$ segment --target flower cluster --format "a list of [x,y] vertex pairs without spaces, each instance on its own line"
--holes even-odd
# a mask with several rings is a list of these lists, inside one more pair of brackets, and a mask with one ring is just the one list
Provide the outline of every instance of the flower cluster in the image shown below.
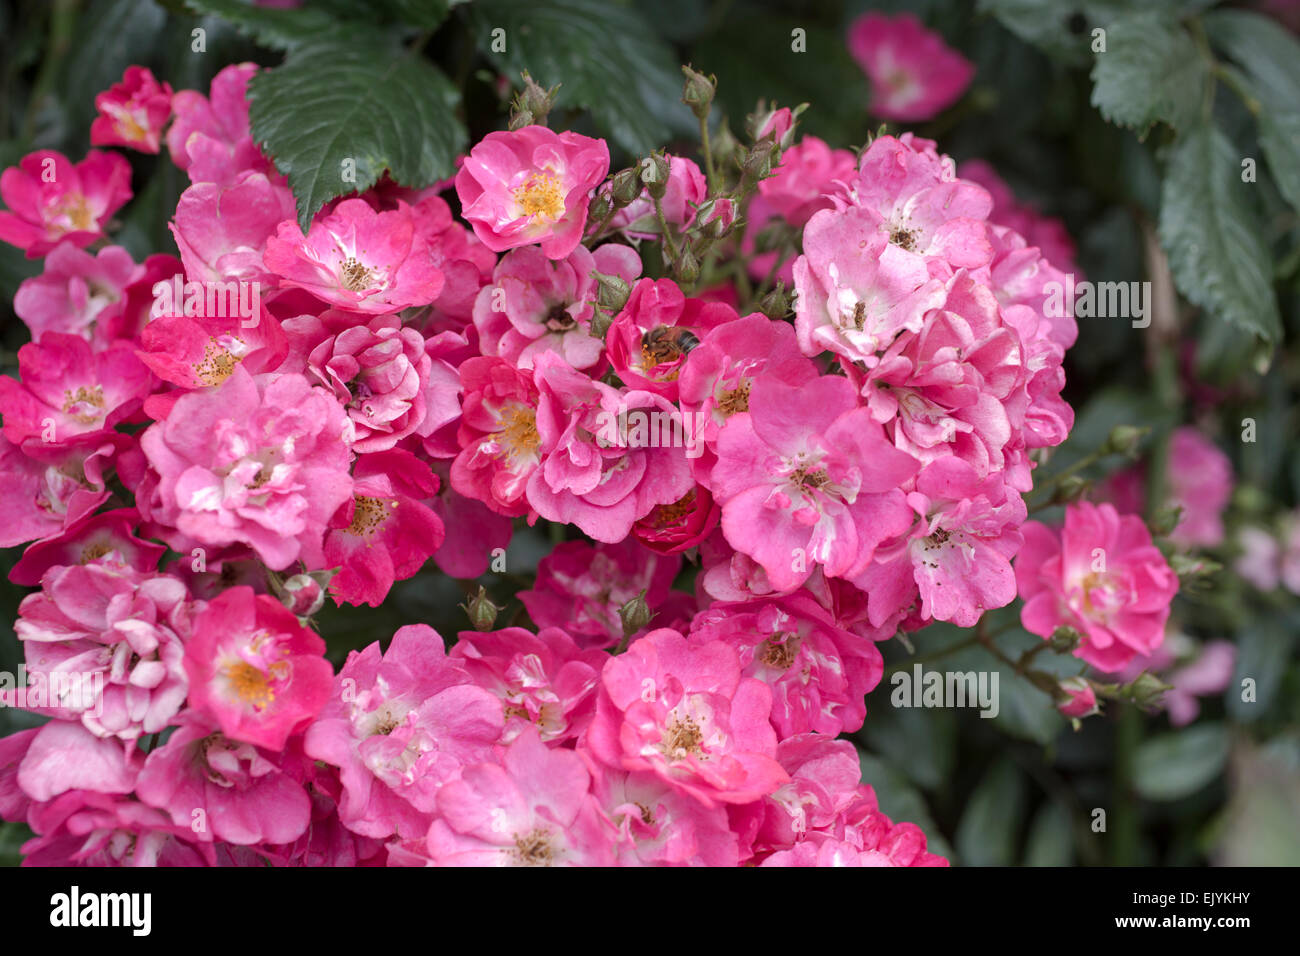
[[[758,117],[736,185],[722,189],[689,158],[659,154],[612,176],[605,141],[536,124],[487,135],[464,157],[454,181],[416,191],[387,182],[329,203],[302,230],[286,180],[251,138],[245,90],[255,65],[223,69],[207,94],[172,90],[139,67],[99,98],[94,143],[166,152],[190,180],[170,223],[179,253],[139,262],[104,238],[110,215],[130,197],[130,167],[116,154],[92,152],[81,164],[38,152],[4,174],[0,237],[46,261],[14,301],[33,338],[19,353],[20,379],[0,378],[5,546],[27,545],[12,580],[32,587],[17,625],[31,685],[9,695],[49,722],[0,741],[0,814],[27,822],[37,836],[24,848],[29,863],[279,865],[936,865],[922,832],[883,815],[850,741],[884,672],[878,642],[938,620],[964,626],[1024,595],[1026,628],[1047,636],[1062,622],[1086,632],[1088,660],[1110,670],[1159,644],[1176,579],[1136,522],[1105,505],[1072,511],[1061,537],[1025,519],[1037,453],[1065,440],[1074,418],[1061,393],[1074,320],[1044,312],[1044,287],[1066,267],[994,214],[994,198],[923,138],[878,136],[859,158],[798,132],[790,109]],[[519,527],[545,521],[581,532],[543,558],[522,601],[532,625],[463,632],[453,644],[422,623],[351,654],[336,674],[311,618],[325,602],[377,606],[432,559],[451,577],[476,578]],[[794,314],[700,279],[702,265],[725,260],[794,285]],[[758,253],[738,228],[741,209],[789,242]],[[874,78],[883,55],[868,23],[853,40]],[[885,115],[917,115],[916,92],[895,88]],[[1112,552],[1101,572],[1079,564],[1096,543]],[[949,100],[969,76],[954,65]],[[699,571],[683,590],[684,555]]]

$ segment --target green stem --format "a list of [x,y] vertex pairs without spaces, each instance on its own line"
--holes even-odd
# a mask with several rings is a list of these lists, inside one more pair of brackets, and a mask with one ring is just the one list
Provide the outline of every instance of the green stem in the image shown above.
[[931,662],[938,660],[981,642],[981,638],[977,633],[942,649],[925,654],[913,656],[888,668],[883,674],[886,679],[894,673],[910,668],[915,664]]
[[677,246],[671,235],[664,211],[661,198],[653,198],[653,202],[657,220],[661,230],[663,243],[670,261],[676,264],[678,253]]
[[1044,641],[1031,648],[1021,654],[1016,664],[1016,673],[1023,674],[1025,669],[1035,656],[1049,646],[1048,642]]
[[1063,480],[1089,467],[1098,461],[1109,456],[1111,452],[1102,447],[1095,450],[1063,470],[1047,478],[1042,484],[1035,487],[1031,493],[1026,496],[1026,502],[1030,509],[1040,508],[1050,500],[1051,494],[1047,494],[1046,500],[1034,497],[1045,492],[1050,492]]
[[1137,749],[1141,735],[1141,722],[1137,709],[1126,702],[1119,705],[1116,733],[1116,756],[1113,780],[1111,823],[1111,863],[1117,866],[1131,866],[1137,864],[1139,833],[1139,820],[1133,798],[1133,783]]
[[590,246],[594,244],[602,235],[619,210],[611,201],[611,207],[609,212],[600,223],[598,227],[583,241]]

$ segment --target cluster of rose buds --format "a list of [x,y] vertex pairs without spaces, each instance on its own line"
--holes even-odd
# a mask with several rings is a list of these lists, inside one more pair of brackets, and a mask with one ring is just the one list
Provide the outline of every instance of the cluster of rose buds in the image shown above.
[[[660,151],[612,176],[605,141],[543,126],[553,95],[528,81],[510,126],[474,144],[451,182],[416,191],[389,182],[328,204],[301,230],[288,184],[251,137],[245,88],[256,66],[223,69],[208,94],[171,90],[138,67],[100,100],[95,142],[167,151],[190,180],[170,223],[181,258],[158,254],[140,263],[106,240],[112,214],[131,197],[127,162],[98,151],[79,164],[38,152],[4,174],[0,237],[46,261],[14,301],[34,340],[19,351],[20,380],[0,378],[2,546],[27,545],[12,580],[34,587],[17,621],[30,685],[5,700],[51,719],[0,741],[0,815],[29,823],[28,863],[391,865],[937,865],[921,831],[882,814],[851,742],[884,669],[878,642],[938,620],[965,627],[1023,594],[1025,627],[1046,637],[1069,625],[1080,658],[1111,672],[1158,645],[1177,580],[1139,520],[1087,502],[1071,508],[1062,533],[1026,521],[1036,451],[1061,444],[1074,422],[1060,389],[1076,323],[1043,307],[1062,266],[995,214],[994,198],[923,138],[880,135],[858,156],[797,132],[797,110],[767,109],[751,120],[746,144],[719,135],[704,164]],[[485,595],[469,603],[473,626],[450,645],[423,623],[381,636],[334,672],[310,617],[327,601],[374,606],[432,559],[451,578],[482,576],[517,524],[541,519],[582,532],[544,557],[523,602],[534,628],[500,627]],[[707,131],[714,81],[688,69],[685,98]],[[673,588],[687,559],[698,566],[692,591]]]

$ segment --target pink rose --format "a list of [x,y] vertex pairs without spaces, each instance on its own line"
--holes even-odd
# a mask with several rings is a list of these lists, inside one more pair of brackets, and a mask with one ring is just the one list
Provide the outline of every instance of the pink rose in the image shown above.
[[556,133],[543,126],[531,125],[515,131],[489,133],[471,151],[454,180],[465,220],[470,222],[478,239],[495,252],[539,242],[546,257],[559,260],[569,255],[579,243],[586,225],[588,205],[592,193],[609,171],[609,152],[605,141],[570,132]]

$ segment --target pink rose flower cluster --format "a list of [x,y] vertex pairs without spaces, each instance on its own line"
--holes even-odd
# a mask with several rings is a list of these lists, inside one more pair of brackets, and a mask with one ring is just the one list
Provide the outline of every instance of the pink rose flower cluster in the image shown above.
[[[226,67],[205,94],[171,90],[137,67],[102,98],[95,142],[166,151],[190,179],[170,223],[179,253],[140,262],[105,240],[111,214],[130,197],[129,168],[117,154],[93,153],[81,164],[40,152],[3,174],[0,236],[46,262],[14,301],[34,340],[19,351],[20,379],[0,379],[3,546],[27,546],[11,578],[30,587],[17,627],[31,684],[7,699],[50,720],[0,741],[0,814],[31,826],[28,863],[262,865],[937,865],[920,830],[883,815],[849,741],[884,670],[877,642],[937,620],[968,626],[1018,593],[1011,559],[1027,540],[1038,557],[1018,568],[1032,631],[1061,617],[1086,628],[1102,665],[1156,644],[1176,581],[1133,526],[1103,506],[1067,523],[1063,557],[1025,521],[1033,451],[1061,443],[1073,425],[1060,362],[1077,333],[1072,319],[1045,315],[1043,286],[1061,273],[1013,228],[991,221],[992,199],[924,139],[877,137],[859,161],[810,138],[797,143],[790,110],[768,118],[776,175],[759,192],[764,217],[802,233],[793,324],[643,273],[644,210],[589,224],[610,170],[604,141],[540,126],[490,134],[471,149],[454,181],[463,224],[438,190],[381,185],[327,204],[302,231],[286,181],[251,138],[245,89],[256,66]],[[554,547],[521,597],[534,626],[462,633],[450,648],[428,625],[412,624],[332,667],[309,617],[325,602],[375,606],[432,560],[450,577],[477,578],[510,540],[516,520],[571,525],[586,537]],[[691,159],[671,160],[673,223],[729,227],[735,209],[702,205],[705,178]],[[1081,571],[1075,557],[1097,540],[1114,549],[1110,571]],[[687,554],[700,565],[692,592],[672,588]],[[632,626],[621,612],[640,602],[655,618]],[[625,284],[626,299],[607,309],[609,284]]]

